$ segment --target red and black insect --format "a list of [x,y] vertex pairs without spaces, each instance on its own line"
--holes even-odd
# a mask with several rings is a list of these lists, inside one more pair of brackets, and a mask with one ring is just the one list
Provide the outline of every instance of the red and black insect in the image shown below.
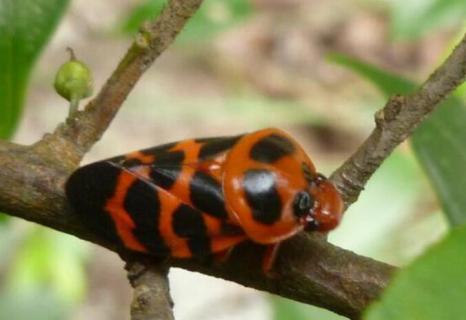
[[123,248],[148,254],[184,258],[197,257],[201,258],[214,254],[221,254],[231,249],[237,244],[248,239],[261,244],[269,245],[268,253],[264,261],[264,270],[270,270],[279,243],[302,230],[329,231],[337,226],[341,218],[343,206],[339,193],[327,179],[316,172],[314,165],[298,143],[286,133],[277,129],[266,129],[239,136],[184,140],[93,163],[80,168],[71,175],[66,185],[66,194],[71,205],[89,227],[107,240]]

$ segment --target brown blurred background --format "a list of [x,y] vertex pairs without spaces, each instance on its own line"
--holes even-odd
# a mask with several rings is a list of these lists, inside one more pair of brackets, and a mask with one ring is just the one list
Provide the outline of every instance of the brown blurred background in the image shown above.
[[[280,127],[292,133],[304,145],[321,173],[329,174],[352,153],[373,128],[373,113],[384,105],[384,99],[371,84],[344,68],[329,61],[326,56],[335,52],[347,54],[421,82],[448,51],[457,35],[459,19],[448,12],[432,22],[427,10],[431,1],[417,0],[406,4],[401,1],[351,0],[234,0],[230,1],[206,0],[203,7],[173,46],[162,55],[140,81],[104,137],[86,157],[85,163],[141,148],[190,137],[225,135],[251,131],[264,127]],[[0,227],[0,248],[6,253],[0,259],[0,319],[88,319],[111,320],[128,319],[131,294],[122,263],[116,255],[88,243],[20,221],[10,221],[8,228]],[[52,40],[41,57],[32,78],[24,117],[14,141],[31,144],[66,118],[68,103],[54,92],[52,85],[56,69],[68,58],[64,48],[71,45],[79,58],[87,63],[94,72],[96,91],[100,88],[130,44],[140,22],[158,13],[163,3],[157,0],[141,1],[117,0],[107,1],[74,0]],[[331,235],[330,241],[359,253],[396,264],[404,264],[442,234],[446,227],[430,187],[406,143],[401,146],[376,174],[357,203],[347,212],[342,226]],[[330,320],[343,318],[319,309],[294,303],[230,283],[173,268],[170,273],[176,320],[213,319],[291,319]]]

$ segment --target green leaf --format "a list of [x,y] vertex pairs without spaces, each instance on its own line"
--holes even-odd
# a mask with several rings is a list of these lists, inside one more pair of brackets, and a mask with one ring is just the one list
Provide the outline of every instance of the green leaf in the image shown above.
[[70,0],[0,0],[0,139],[9,138],[13,133],[18,123],[24,102],[28,79],[35,61],[54,30],[67,5]]
[[404,94],[408,93],[416,88],[416,84],[397,75],[390,73],[365,62],[343,54],[334,53],[327,56],[328,61],[344,66],[369,80],[373,84],[388,97],[395,94]]
[[369,308],[364,319],[369,320],[420,320],[463,319],[466,312],[466,305],[464,301],[466,294],[466,242],[466,226],[462,227],[452,231],[442,242],[429,249],[426,253],[396,275],[382,297],[381,301],[374,304]]
[[[466,144],[463,139],[466,135],[466,105],[459,99],[453,96],[440,105],[434,113],[422,123],[412,136],[411,141],[413,148],[418,159],[425,170],[437,194],[450,223],[455,226],[466,222],[466,197],[464,193],[466,189],[466,175],[462,174],[466,163]],[[387,72],[365,63],[343,55],[331,55],[330,60],[347,67],[368,79],[382,91],[387,97],[391,95],[408,93],[416,88],[416,84],[396,75]]]
[[417,38],[425,34],[434,28],[438,27],[449,26],[456,24],[462,23],[466,17],[466,1],[462,0],[412,0],[408,1],[402,0],[394,0],[390,2],[392,8],[391,13],[392,18],[391,25],[392,33],[395,38],[401,38],[408,39]]
[[460,100],[452,96],[444,102],[434,113],[431,117],[424,122],[416,131],[411,140],[412,145],[418,158],[422,164],[429,176],[442,204],[442,206],[449,220],[452,225],[459,225],[466,222],[466,198],[465,194],[466,186],[466,176],[463,172],[466,165],[466,146],[464,138],[466,135],[466,105]]

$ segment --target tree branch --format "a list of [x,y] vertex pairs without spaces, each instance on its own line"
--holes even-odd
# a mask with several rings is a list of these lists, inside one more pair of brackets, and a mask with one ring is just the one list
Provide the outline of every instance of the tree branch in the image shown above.
[[[172,261],[172,265],[226,279],[261,290],[268,291],[292,299],[324,307],[349,317],[356,319],[365,307],[378,296],[386,285],[394,269],[389,265],[366,258],[332,245],[322,240],[302,234],[284,243],[275,266],[279,279],[270,279],[261,272],[262,251],[260,246],[246,243],[235,250],[227,263],[218,265],[205,265],[195,261],[181,260]],[[0,211],[65,232],[103,246],[116,252],[115,247],[92,234],[81,222],[79,217],[68,207],[63,190],[64,183],[69,173],[60,169],[54,164],[43,162],[42,158],[31,152],[0,151]]]
[[157,264],[152,261],[147,261],[147,259],[141,259],[137,261],[131,261],[126,264],[126,268],[128,272],[128,278],[134,290],[133,295],[133,300],[131,306],[131,320],[175,320],[172,312],[173,302],[170,296],[169,289],[169,284],[167,276],[168,272],[168,265],[162,264]]
[[343,196],[347,206],[356,201],[360,193],[371,176],[398,145],[408,137],[416,128],[435,108],[446,96],[465,80],[466,74],[466,35],[447,59],[429,78],[418,90],[408,96],[396,96],[391,98],[383,109],[376,113],[375,118],[376,126],[372,133],[353,155],[337,170],[332,174],[331,179]]
[[78,112],[64,124],[60,125],[52,135],[47,135],[35,145],[35,149],[63,158],[63,154],[56,152],[64,148],[68,153],[66,157],[68,161],[64,165],[70,168],[75,168],[85,154],[101,137],[106,130],[128,95],[144,73],[168,46],[172,43],[189,19],[202,4],[202,0],[170,0],[156,21],[146,24],[142,27],[135,40],[111,76],[95,98],[87,104],[84,112]]
[[[62,231],[104,246],[114,251],[112,244],[104,242],[82,225],[80,219],[67,205],[63,187],[68,175],[75,169],[84,153],[100,138],[131,89],[147,67],[168,45],[189,17],[200,4],[201,0],[171,0],[157,22],[143,32],[97,97],[78,115],[58,127],[56,131],[29,148],[0,142],[0,211]],[[260,270],[260,247],[247,243],[236,249],[228,263],[217,265],[206,265],[186,260],[171,261],[173,265],[234,281],[244,285],[278,294],[282,296],[323,307],[354,319],[358,318],[369,303],[378,297],[388,282],[394,270],[391,266],[360,256],[327,243],[321,239],[301,234],[284,243],[275,266],[279,279],[267,278]],[[393,98],[377,116],[377,126],[374,132],[353,157],[349,160],[332,176],[348,204],[354,201],[369,177],[389,154],[435,106],[439,101],[464,79],[466,68],[466,44],[464,39],[448,59],[418,91],[409,96]],[[164,294],[160,295],[164,306],[169,306],[168,287],[164,280],[164,272],[151,263],[143,262],[145,272],[135,272],[138,276],[132,277],[138,302],[140,285],[149,286],[146,292],[159,292],[150,285],[156,276]],[[137,264],[129,264],[130,275],[139,268]],[[137,302],[133,306],[133,315],[139,315],[139,306]],[[153,311],[151,302],[148,313]]]
[[395,268],[391,266],[337,247],[324,241],[318,236],[311,236],[303,233],[289,240],[285,241],[281,246],[278,258],[274,265],[275,278],[267,277],[262,272],[261,265],[264,248],[257,245],[247,243],[235,249],[227,264],[201,265],[185,260],[174,261],[172,265],[237,282],[246,286],[273,293],[297,301],[322,307],[353,319],[359,319],[362,311],[379,296],[390,280]]

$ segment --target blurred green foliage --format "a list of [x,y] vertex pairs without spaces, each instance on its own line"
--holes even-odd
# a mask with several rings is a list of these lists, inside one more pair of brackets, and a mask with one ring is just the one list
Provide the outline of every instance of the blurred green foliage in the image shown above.
[[64,314],[69,312],[71,307],[83,299],[86,289],[86,277],[84,267],[87,255],[87,250],[80,240],[42,227],[29,225],[21,234],[11,228],[0,230],[1,249],[3,257],[0,261],[0,269],[6,269],[5,279],[0,294],[0,319],[8,319],[19,303],[23,304],[20,311],[16,311],[20,319],[65,319]]
[[[415,261],[412,265],[402,269],[383,297],[382,301],[371,308],[366,319],[371,320],[396,319],[424,320],[433,319],[460,319],[465,313],[466,309],[461,302],[466,294],[466,282],[462,280],[466,274],[464,256],[458,253],[464,251],[466,232],[464,228],[452,232],[446,240]],[[466,146],[462,138],[466,136],[464,124],[466,120],[466,107],[460,99],[452,97],[444,102],[433,115],[423,122],[411,138],[413,149],[428,175],[442,203],[443,209],[452,225],[464,224],[466,220],[466,198],[463,193],[466,188],[466,177],[460,173],[466,162]],[[367,78],[374,84],[388,97],[395,94],[405,94],[414,90],[417,86],[412,82],[355,59],[342,55],[334,55],[329,58]],[[409,186],[403,186],[402,190],[409,190]]]
[[83,262],[86,255],[86,249],[78,239],[53,231],[41,227],[35,226],[28,232],[26,237],[18,248],[12,264],[8,279],[7,285],[10,290],[16,290],[19,292],[33,290],[48,286],[60,297],[67,301],[78,301],[82,298],[85,291],[85,275],[83,266]]
[[128,33],[133,33],[137,32],[143,22],[153,19],[158,16],[163,8],[166,4],[166,1],[162,0],[146,0],[133,8],[131,12],[124,18],[121,27],[121,31]]
[[0,225],[1,225],[5,223],[9,220],[9,217],[6,215],[0,212]]
[[[200,9],[188,23],[183,31],[177,39],[177,41],[192,41],[201,42],[208,41],[213,36],[239,23],[246,18],[252,13],[252,7],[249,0],[231,0],[227,1],[209,0],[205,0]],[[134,8],[121,25],[121,30],[125,33],[135,33],[142,24],[146,21],[154,18],[158,16],[163,8],[166,4],[166,0],[146,0]]]
[[414,39],[425,35],[433,29],[440,27],[456,25],[464,23],[466,16],[466,1],[462,0],[412,0],[408,1],[402,0],[391,0],[387,3],[391,6],[391,27],[393,36],[397,39]]
[[464,301],[466,294],[466,257],[465,253],[466,235],[466,227],[462,226],[455,229],[440,243],[431,248],[411,265],[400,270],[388,288],[384,293],[381,301],[374,304],[368,309],[365,319],[370,320],[419,320],[464,319],[466,312],[466,305]]
[[[198,123],[246,123],[253,131],[254,127],[258,129],[268,126],[273,126],[326,124],[327,119],[302,102],[290,99],[274,99],[249,90],[232,90],[225,93],[225,99],[207,99],[201,96],[175,96],[161,87],[155,87],[142,99],[130,96],[127,102],[134,107],[121,110],[124,114],[137,117],[142,114],[153,119],[160,119],[159,115],[163,115],[163,121],[170,123],[176,123],[180,125],[193,122]],[[157,99],[157,108],[146,102],[152,99]]]
[[0,294],[0,319],[31,320],[63,320],[68,318],[69,316],[68,308],[55,293],[43,289],[39,289],[35,291],[19,292],[15,294],[8,292],[4,292]]
[[273,310],[274,316],[274,320],[342,320],[347,318],[338,315],[327,310],[308,305],[290,300],[274,296],[271,299]]
[[57,25],[68,4],[69,0],[1,0],[0,5],[0,128],[0,138],[6,139],[12,135],[19,121],[24,102],[28,79],[35,62],[40,52],[47,42]]
[[[446,215],[452,225],[458,225],[466,222],[466,198],[463,193],[466,188],[466,175],[458,174],[463,171],[466,161],[466,145],[463,140],[466,135],[466,106],[462,100],[453,96],[449,98],[438,107],[436,111],[417,128],[411,139],[412,145],[416,155],[428,175],[441,202]],[[375,85],[388,97],[392,95],[409,93],[417,87],[415,83],[355,59],[342,55],[331,55],[330,60],[347,67],[370,80]]]
[[[329,241],[334,244],[373,258],[397,264],[406,261],[409,252],[415,251],[414,246],[425,246],[432,241],[431,234],[432,230],[417,232],[417,242],[404,243],[402,247],[393,251],[393,247],[409,234],[414,234],[413,226],[422,221],[422,216],[416,219],[412,217],[427,191],[428,186],[414,156],[406,152],[396,150],[382,165],[370,179],[359,199],[348,210],[340,226],[329,234]],[[437,229],[444,231],[445,225],[438,225]]]
[[[466,33],[466,24],[464,24],[463,28],[459,29],[455,36],[453,36],[450,40],[448,45],[445,49],[443,55],[439,60],[444,60],[462,40]],[[462,101],[466,101],[466,83],[463,83],[456,88],[455,92],[455,96],[462,99]]]
[[[6,217],[0,214],[0,270],[5,279],[0,288],[0,319],[40,319],[54,320],[69,318],[71,307],[82,299],[86,291],[84,265],[88,253],[79,240],[38,227],[16,230],[14,224],[5,225]],[[345,224],[329,237],[332,241],[378,258],[391,257],[382,249],[405,233],[421,236],[413,241],[416,245],[430,241],[426,235],[432,233],[431,223],[435,223],[435,230],[444,229],[438,219],[428,221],[429,228],[418,232],[412,224],[408,231],[400,228],[424,191],[422,176],[412,158],[396,150],[371,180],[360,200],[352,207],[350,224]],[[463,255],[466,232],[464,227],[455,231],[442,243],[399,273],[382,302],[374,306],[368,314],[368,320],[403,319],[459,319],[466,313],[461,303],[466,293],[464,261]],[[24,102],[28,79],[37,57],[57,25],[68,4],[69,0],[0,0],[0,138],[9,138],[16,128]],[[424,167],[438,194],[446,214],[452,225],[466,222],[466,176],[461,174],[466,162],[466,147],[461,138],[466,136],[466,111],[464,103],[459,98],[450,98],[416,132],[411,141],[417,156]],[[247,118],[251,126],[291,123],[318,123],[322,120],[306,107],[294,100],[276,100],[252,93],[231,97],[227,102],[227,114],[216,114],[216,109],[203,101],[189,101],[191,109],[181,104],[173,107],[173,99],[167,102],[166,110],[160,106],[154,112],[168,114],[174,124],[178,121],[181,113],[192,121],[202,121],[206,113],[213,117],[228,117],[230,121]],[[462,22],[466,15],[466,0],[392,0],[391,4],[392,30],[395,38],[413,39],[424,35],[434,28]],[[178,40],[190,44],[194,42],[204,43],[219,33],[239,25],[253,14],[254,10],[249,0],[205,0],[201,8],[190,21]],[[387,96],[411,91],[416,87],[415,83],[360,61],[337,54],[332,59],[369,79]],[[283,299],[272,297],[275,320],[301,319],[318,320],[338,320],[343,318],[327,311]],[[135,7],[121,23],[120,30],[127,34],[134,34],[144,21],[155,18],[167,3],[161,0],[145,0]],[[413,244],[403,242],[403,251]]]

